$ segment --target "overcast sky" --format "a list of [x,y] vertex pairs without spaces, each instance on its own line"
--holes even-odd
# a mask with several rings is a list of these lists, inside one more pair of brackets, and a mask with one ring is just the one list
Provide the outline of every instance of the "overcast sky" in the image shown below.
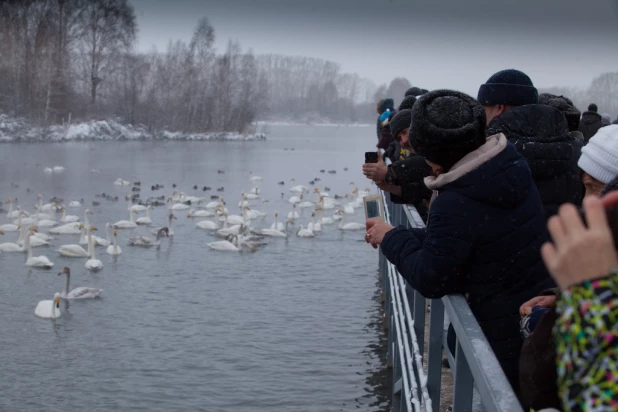
[[522,0],[512,1],[490,0],[172,0],[130,0],[135,9],[139,25],[138,50],[147,52],[154,46],[162,52],[170,39],[188,41],[199,18],[206,16],[215,28],[218,49],[223,50],[229,38],[238,40],[243,48],[252,48],[254,52],[319,57],[340,63],[343,71],[357,73],[378,83],[389,82],[393,77],[405,76],[414,85],[430,89],[453,88],[475,95],[480,85],[495,71],[513,67],[525,71],[538,87],[557,86],[586,87],[595,76],[603,72],[618,71],[618,0]]

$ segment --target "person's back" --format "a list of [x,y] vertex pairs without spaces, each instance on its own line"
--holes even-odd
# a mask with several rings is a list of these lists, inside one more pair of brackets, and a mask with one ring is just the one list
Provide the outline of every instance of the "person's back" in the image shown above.
[[590,104],[587,111],[583,113],[580,122],[579,130],[584,136],[586,142],[601,128],[603,124],[601,115],[597,113],[598,109],[596,104]]
[[569,125],[564,114],[556,108],[543,104],[538,104],[538,92],[527,75],[517,70],[511,69],[501,71],[493,75],[479,88],[478,99],[485,109],[488,125],[486,133],[488,136],[502,132],[507,138],[526,159],[532,172],[532,177],[538,189],[547,217],[556,213],[559,206],[567,202],[579,205],[583,197],[583,188],[577,163],[584,142],[569,131]]
[[[414,288],[426,297],[438,298],[451,293],[467,294],[469,303],[513,387],[518,390],[518,362],[522,341],[519,331],[519,305],[553,284],[541,260],[540,247],[548,239],[540,197],[532,179],[531,172],[525,160],[503,135],[491,136],[483,145],[485,116],[477,102],[468,96],[453,91],[434,91],[418,100],[413,110],[414,114],[410,133],[412,147],[427,159],[437,177],[426,178],[427,187],[438,192],[430,211],[426,230],[393,229],[383,237],[382,251]],[[466,138],[474,128],[480,130],[482,140],[473,151],[453,163],[445,160],[451,153],[461,149],[452,137],[461,134]],[[454,99],[462,100],[473,109],[464,108],[457,113],[459,103]],[[435,165],[449,164],[442,173]],[[467,111],[475,114],[463,116]]]

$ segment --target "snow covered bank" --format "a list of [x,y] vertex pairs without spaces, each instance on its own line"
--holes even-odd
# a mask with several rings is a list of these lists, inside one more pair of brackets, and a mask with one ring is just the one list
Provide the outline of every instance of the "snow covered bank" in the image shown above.
[[124,140],[128,141],[143,140],[209,141],[213,140],[224,141],[265,141],[267,136],[263,133],[257,133],[245,135],[236,133],[224,132],[202,133],[188,133],[164,131],[151,133],[141,126],[126,126],[112,120],[98,121],[92,121],[72,124],[68,126],[56,125],[45,128],[31,127],[26,120],[13,118],[0,113],[0,142],[56,142],[79,141],[108,140]]
[[267,126],[308,126],[331,127],[362,127],[375,126],[375,124],[361,123],[340,123],[342,124],[337,123],[319,122],[315,123],[307,122],[279,121],[260,121],[255,123],[260,127]]

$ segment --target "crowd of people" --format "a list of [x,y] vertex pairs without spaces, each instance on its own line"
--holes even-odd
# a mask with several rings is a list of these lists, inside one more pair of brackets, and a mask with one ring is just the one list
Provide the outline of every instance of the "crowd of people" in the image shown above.
[[[377,163],[364,163],[363,173],[389,195],[392,202],[414,205],[426,222],[426,228],[393,227],[377,218],[368,220],[365,240],[392,262],[411,287],[429,299],[455,293],[464,294],[524,410],[618,410],[618,254],[612,233],[618,233],[618,120],[610,125],[610,115],[600,114],[594,103],[582,115],[568,97],[539,93],[530,78],[521,71],[510,69],[496,73],[480,86],[476,99],[458,91],[410,88],[397,110],[391,98],[378,102],[377,138],[380,156]],[[449,349],[454,352],[456,336],[450,327],[447,338]]]

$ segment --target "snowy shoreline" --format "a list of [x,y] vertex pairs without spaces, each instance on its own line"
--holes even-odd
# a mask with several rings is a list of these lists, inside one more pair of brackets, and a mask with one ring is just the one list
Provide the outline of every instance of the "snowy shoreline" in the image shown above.
[[375,126],[374,124],[364,123],[330,123],[320,122],[316,123],[304,122],[282,121],[257,121],[256,124],[261,127],[268,126],[305,126],[328,127],[362,127]]
[[152,133],[140,126],[126,126],[112,120],[80,122],[67,126],[55,125],[44,128],[31,126],[23,119],[12,118],[0,113],[0,143],[41,142],[105,141],[151,141],[158,140],[181,141],[266,141],[266,133],[243,134],[228,132],[194,133],[172,132],[164,130]]

